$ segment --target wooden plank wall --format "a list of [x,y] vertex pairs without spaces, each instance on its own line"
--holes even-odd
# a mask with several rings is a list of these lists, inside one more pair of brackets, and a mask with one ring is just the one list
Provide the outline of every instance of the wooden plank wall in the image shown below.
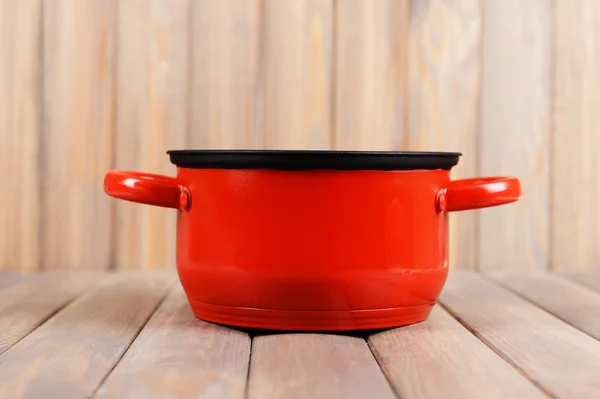
[[423,150],[456,150],[465,153],[453,177],[506,174],[519,176],[525,185],[523,201],[509,206],[451,215],[451,267],[484,270],[509,268],[560,269],[600,267],[600,83],[600,7],[596,0],[574,2],[566,0],[299,0],[291,2],[272,0],[22,0],[0,0],[0,269],[33,270],[56,268],[170,268],[174,262],[175,212],[114,201],[102,192],[102,178],[109,168],[134,169],[167,174],[175,173],[164,152],[173,148],[257,148]]
[[482,175],[517,174],[526,188],[523,204],[511,208],[509,218],[506,208],[501,207],[481,211],[479,257],[486,260],[481,267],[487,269],[497,269],[509,265],[532,268],[541,268],[549,265],[550,201],[549,165],[551,128],[550,120],[551,82],[551,68],[550,47],[553,39],[551,34],[552,10],[552,0],[508,0],[486,2],[483,10],[484,26],[483,33],[480,154],[479,171]]

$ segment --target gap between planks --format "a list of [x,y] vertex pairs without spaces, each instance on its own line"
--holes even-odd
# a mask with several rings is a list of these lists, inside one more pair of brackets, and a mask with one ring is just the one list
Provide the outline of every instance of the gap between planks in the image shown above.
[[473,273],[454,271],[449,277],[441,297],[441,301],[446,309],[481,340],[519,370],[549,395],[559,398],[585,398],[596,397],[600,392],[600,376],[597,372],[600,367],[600,342],[495,282]]
[[[511,271],[490,274],[493,278],[507,288],[530,302],[554,315],[569,324],[600,341],[600,294],[593,289],[553,274],[542,272]],[[591,274],[581,274],[582,277],[591,276]]]
[[[87,292],[22,339],[0,356],[0,397],[18,398],[23,397],[71,397],[89,397],[123,355],[166,293],[173,280],[167,273],[155,272],[135,273],[119,272],[111,274],[93,289]],[[83,272],[72,273],[79,276]]]
[[[438,306],[427,321],[373,335],[369,339],[372,355],[362,338],[337,335],[305,334],[261,335],[251,344],[248,335],[239,331],[202,322],[192,314],[181,288],[177,285],[161,304],[162,296],[153,299],[154,307],[144,304],[146,317],[133,330],[126,319],[111,315],[125,324],[127,337],[112,337],[117,341],[130,341],[120,348],[120,355],[104,360],[100,366],[87,363],[93,375],[102,377],[98,384],[98,397],[134,397],[141,392],[128,388],[132,376],[143,375],[137,367],[143,366],[147,382],[154,384],[144,397],[159,397],[165,389],[206,388],[208,393],[230,385],[234,387],[232,395],[220,395],[226,397],[243,397],[247,390],[248,397],[276,397],[284,391],[288,398],[310,389],[315,396],[333,397],[346,395],[354,384],[363,385],[354,378],[338,381],[336,386],[314,383],[316,377],[331,383],[322,370],[332,369],[327,362],[336,361],[343,365],[357,356],[371,366],[370,372],[378,375],[376,389],[368,392],[392,393],[382,372],[401,397],[437,397],[436,389],[444,389],[444,393],[467,397],[469,392],[477,393],[478,381],[493,387],[497,383],[495,376],[505,374],[515,382],[488,391],[502,397],[512,397],[520,388],[533,398],[540,393],[483,345],[456,321]],[[599,295],[553,275],[543,275],[525,279],[518,273],[509,278],[506,273],[492,278],[505,281],[514,290],[522,290],[530,297],[526,300],[477,274],[453,272],[442,295],[442,300],[447,308],[480,339],[551,395],[557,397],[583,397],[596,393],[591,369],[600,364],[600,350],[590,343],[590,337],[556,319],[546,311],[560,314],[562,307],[550,308],[549,304],[561,302],[550,298],[557,287],[566,290],[554,298],[575,298],[580,305],[575,306],[584,314],[597,311],[596,305],[585,308],[586,303],[595,304]],[[43,375],[51,370],[40,358],[51,361],[39,337],[54,339],[64,330],[53,331],[48,325],[56,327],[57,321],[73,321],[75,327],[85,327],[87,314],[84,310],[91,304],[102,304],[106,296],[98,294],[107,284],[113,288],[120,285],[120,298],[124,299],[136,285],[131,280],[148,273],[130,273],[128,278],[118,277],[124,273],[116,273],[94,290],[80,297],[33,332],[27,334],[1,357],[0,378],[11,360],[11,368],[29,368],[34,376],[17,377],[26,380],[1,384],[0,389],[17,397],[27,389],[40,389],[39,380],[52,381]],[[41,283],[58,273],[45,273],[0,291],[0,299],[7,292],[41,292],[39,288],[52,289],[54,285]],[[212,356],[221,357],[221,363],[235,368],[236,372],[224,375],[237,378],[237,384],[210,384],[209,366],[215,364]],[[471,380],[452,376],[477,365],[468,362],[474,357],[488,366],[483,369],[496,370],[493,376],[470,373]],[[450,386],[431,384],[431,379],[410,371],[423,369],[419,362],[425,363],[442,375],[441,381],[451,382]],[[240,346],[228,354],[212,351],[216,339],[221,342],[215,346],[224,350],[229,346],[228,334],[239,337]],[[285,373],[298,369],[305,370],[306,375],[291,374],[301,380],[299,387],[290,387]],[[62,384],[60,393],[87,392],[88,386]],[[576,369],[575,373],[551,367],[553,357]],[[327,353],[324,359],[305,349],[319,346],[320,341]],[[204,351],[205,368],[197,367],[198,351]],[[587,317],[582,316],[569,322],[581,328]],[[527,347],[519,349],[522,339],[529,340],[533,331],[535,338]],[[529,353],[531,345],[537,345],[548,352]],[[205,334],[190,335],[187,329],[190,325]],[[62,345],[69,351],[73,349],[72,343],[60,341],[53,344]],[[265,347],[292,350],[291,357],[289,351],[264,351]],[[145,290],[155,287],[159,278],[147,283]],[[481,312],[494,304],[497,313]],[[31,352],[35,346],[42,346],[42,355]],[[74,331],[72,339],[82,339],[81,331]],[[164,325],[173,327],[169,334],[164,334]],[[356,350],[359,340],[367,351]],[[98,282],[97,273],[91,273],[91,281]],[[169,353],[156,347],[177,349]],[[280,378],[264,377],[278,372]],[[62,366],[68,375],[71,365]],[[80,276],[86,272],[65,273]],[[261,371],[265,363],[273,365]],[[77,314],[86,316],[78,319],[72,316]],[[528,290],[529,286],[538,287],[534,291]],[[111,313],[105,308],[96,311]],[[27,367],[18,358],[26,359]],[[203,377],[206,384],[197,384]],[[532,301],[546,310],[533,306]],[[497,335],[498,329],[507,336]],[[478,301],[470,300],[476,294]],[[440,346],[440,340],[449,342]],[[412,360],[405,359],[408,352]],[[356,349],[339,351],[348,347]],[[548,330],[538,327],[551,326]]]
[[[93,287],[103,277],[103,273],[93,272],[52,271],[28,277],[4,287],[0,292],[0,355],[9,349],[76,299],[79,295]],[[7,275],[3,274],[3,281],[7,280]]]
[[427,321],[394,329],[371,335],[368,340],[370,346],[381,367],[399,396],[406,399],[419,398],[475,399],[482,398],[545,398],[546,396],[532,383],[481,341],[440,306],[435,306]]
[[150,318],[119,362],[97,390],[96,398],[156,398],[165,396],[203,398],[240,398],[244,397],[248,372],[248,359],[250,355],[250,336],[244,332],[205,322],[196,318],[190,308],[182,288],[178,283]]

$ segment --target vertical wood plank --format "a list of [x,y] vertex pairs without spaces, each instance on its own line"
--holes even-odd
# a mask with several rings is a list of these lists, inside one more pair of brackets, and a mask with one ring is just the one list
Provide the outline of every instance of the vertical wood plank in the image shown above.
[[43,179],[44,267],[79,267],[108,268],[111,256],[111,233],[112,215],[111,202],[101,189],[105,173],[110,168],[113,155],[113,116],[114,100],[113,95],[114,43],[116,3],[112,0],[70,1],[58,0],[44,8],[44,64]]
[[121,358],[166,293],[173,281],[166,273],[152,272],[140,273],[118,272],[107,279],[95,289],[85,294],[3,354],[0,358],[0,398],[90,398],[101,382]]
[[260,0],[224,0],[220,1],[204,0],[192,1],[193,6],[192,73],[191,138],[190,144],[194,149],[213,148],[252,148],[260,146],[260,140],[257,134],[259,121],[257,117],[257,90]]
[[368,341],[378,362],[401,399],[429,398],[462,399],[495,398],[499,399],[520,398],[547,398],[532,383],[477,338],[438,304],[425,322],[385,331],[370,336]]
[[406,147],[405,136],[407,129],[407,65],[409,18],[409,0],[345,0],[337,2],[336,18],[335,69],[335,147],[339,149],[380,150],[398,150]]
[[395,398],[392,390],[363,338],[328,334],[284,334],[258,336],[253,339],[248,389],[248,399],[287,398],[291,399],[308,397],[317,399],[354,398]]
[[600,383],[600,342],[564,322],[515,294],[475,273],[456,271],[450,275],[441,297],[441,302],[460,322],[466,326],[480,339],[551,396],[557,398],[578,398],[585,399],[597,396]]
[[600,173],[600,114],[600,3],[594,0],[574,1],[556,0],[555,6],[554,97],[553,192],[552,236],[551,240],[552,268],[558,270],[592,267],[600,268]]
[[192,398],[244,398],[248,372],[251,342],[247,333],[202,321],[194,317],[182,287],[178,284],[153,315],[117,366],[97,392],[96,398],[158,398],[169,397]]
[[[188,122],[189,46],[191,27],[190,0],[166,1],[124,0],[119,2],[118,19],[118,69],[116,143],[116,168],[174,175],[175,169],[165,152],[170,149],[182,149],[186,147]],[[176,212],[172,210],[118,201],[116,205],[117,219],[116,264],[117,268],[154,268],[175,265]]]
[[53,271],[39,274],[25,278],[22,282],[3,289],[0,293],[0,354],[4,352],[22,339],[71,301],[85,291],[89,289],[102,279],[103,275],[97,272],[81,271]]
[[480,216],[480,235],[479,256],[482,269],[499,269],[508,267],[543,268],[548,267],[550,186],[549,178],[550,88],[550,59],[552,2],[548,0],[510,0],[501,2],[485,0],[483,10],[483,60],[482,129],[480,162],[482,175],[516,175],[522,180],[524,191],[523,199],[517,204],[482,210]]
[[511,290],[558,317],[573,326],[595,338],[600,340],[600,294],[592,290],[553,274],[542,272],[527,272],[512,271],[492,274],[494,278]]
[[41,103],[40,99],[41,91],[41,0],[14,1],[10,0],[0,0],[0,174],[3,193],[0,197],[0,269],[31,270],[38,268],[40,260],[40,206],[39,197],[40,179],[39,162]]
[[[408,88],[409,92],[409,127],[402,149],[426,151],[459,151],[464,155],[452,172],[453,179],[477,176],[479,121],[479,107],[481,80],[481,0],[452,1],[434,0],[419,0],[411,2],[410,15]],[[477,266],[477,212],[464,212],[450,215],[450,267],[473,269]]]
[[262,108],[263,144],[265,148],[286,149],[327,149],[331,147],[331,107],[333,16],[333,0],[301,0],[290,2],[284,2],[276,0],[265,0],[263,18],[261,22],[262,28],[260,64],[260,89],[262,97]]

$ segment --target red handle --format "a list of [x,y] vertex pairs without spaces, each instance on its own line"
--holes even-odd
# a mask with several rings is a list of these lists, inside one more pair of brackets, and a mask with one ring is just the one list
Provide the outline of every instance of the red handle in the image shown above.
[[452,181],[447,186],[438,192],[436,202],[436,208],[438,213],[466,210],[496,206],[510,203],[520,200],[522,193],[521,184],[518,178],[512,177],[488,177],[484,178],[475,178]]
[[107,194],[113,197],[129,201],[147,204],[184,210],[189,210],[191,205],[190,193],[187,188],[179,184],[175,178],[171,177],[145,173],[129,171],[109,171],[106,175],[104,181],[104,189]]

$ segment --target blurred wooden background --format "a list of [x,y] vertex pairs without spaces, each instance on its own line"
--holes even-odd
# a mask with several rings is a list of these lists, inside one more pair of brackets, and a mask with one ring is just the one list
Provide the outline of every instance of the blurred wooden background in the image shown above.
[[566,269],[600,267],[600,0],[218,0],[0,0],[0,268],[30,270],[53,268],[143,268],[172,267],[174,259],[175,211],[119,202],[103,194],[102,177],[111,168],[173,174],[165,150],[187,148],[243,148],[453,150],[465,153],[453,177],[506,174],[521,177],[525,189],[523,201],[512,205],[451,215],[451,267],[476,269],[509,268]]

